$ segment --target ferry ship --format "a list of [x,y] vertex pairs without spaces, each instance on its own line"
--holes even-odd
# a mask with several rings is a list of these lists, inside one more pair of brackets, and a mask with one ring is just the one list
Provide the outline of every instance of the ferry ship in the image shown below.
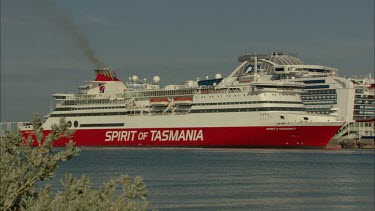
[[[70,128],[75,130],[73,139],[77,146],[116,146],[139,147],[263,147],[286,148],[324,148],[329,141],[344,123],[343,119],[336,115],[307,114],[301,95],[305,93],[303,84],[279,80],[262,80],[255,74],[251,80],[244,79],[240,73],[245,71],[249,62],[244,62],[225,78],[218,74],[212,79],[197,81],[190,80],[178,85],[168,85],[161,89],[159,76],[154,77],[152,83],[147,83],[136,76],[131,77],[128,82],[124,83],[109,69],[95,70],[96,76],[95,80],[79,88],[79,92],[75,94],[65,94],[61,93],[53,95],[55,106],[43,124],[43,135],[50,133],[51,126],[58,123],[61,117],[65,118]],[[23,137],[35,136],[31,126],[22,127]],[[54,146],[66,146],[67,140],[63,138],[55,141]]]

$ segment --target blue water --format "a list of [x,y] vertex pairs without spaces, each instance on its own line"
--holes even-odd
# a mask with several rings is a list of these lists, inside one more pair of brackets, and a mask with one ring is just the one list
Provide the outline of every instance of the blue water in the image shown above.
[[57,189],[61,186],[59,180],[64,177],[64,173],[72,173],[77,176],[83,174],[90,176],[95,186],[99,186],[104,182],[121,174],[138,175],[142,176],[145,181],[149,193],[147,198],[150,203],[150,207],[160,210],[267,210],[332,210],[374,210],[374,150],[300,150],[256,149],[203,149],[107,148],[83,148],[80,155],[68,162],[64,162],[56,172],[56,177],[51,181]]

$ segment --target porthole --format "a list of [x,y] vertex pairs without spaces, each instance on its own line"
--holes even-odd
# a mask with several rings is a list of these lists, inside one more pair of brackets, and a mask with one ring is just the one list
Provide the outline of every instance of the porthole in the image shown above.
[[74,121],[74,127],[78,127],[78,121]]
[[72,122],[70,121],[69,122],[68,120],[67,125],[70,129],[72,125]]

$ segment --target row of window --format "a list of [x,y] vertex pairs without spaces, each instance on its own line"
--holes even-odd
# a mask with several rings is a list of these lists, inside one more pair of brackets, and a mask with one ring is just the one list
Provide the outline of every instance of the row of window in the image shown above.
[[309,84],[320,83],[325,83],[325,80],[307,80],[302,82],[305,84]]
[[360,122],[356,122],[354,123],[350,123],[349,126],[352,127],[370,127],[375,126],[374,123],[368,123]]
[[305,109],[303,108],[294,108],[276,107],[269,107],[263,108],[263,107],[261,108],[241,108],[223,109],[195,109],[190,111],[190,113],[207,113],[226,112],[239,112],[264,111],[305,111]]
[[51,114],[50,118],[51,117],[69,117],[86,116],[103,116],[120,115],[127,115],[128,112],[104,112],[100,113],[76,113],[60,114]]
[[366,108],[356,109],[356,108],[353,110],[358,110],[359,112],[363,111],[361,112],[370,112],[370,113],[375,111],[375,108]]
[[305,89],[322,89],[329,88],[329,85],[316,85],[312,86],[305,86]]
[[80,127],[123,127],[124,125],[124,123],[104,123],[100,124],[80,124]]
[[375,112],[373,111],[359,111],[355,110],[354,113],[356,115],[360,114],[375,115]]
[[332,112],[330,111],[307,111],[307,113],[314,114],[329,114]]
[[336,94],[336,91],[333,89],[329,90],[308,90],[308,93],[304,94],[301,95],[309,95],[324,94]]
[[331,111],[331,108],[320,108],[310,107],[306,107],[306,110],[309,111],[322,111],[326,110]]
[[355,103],[355,104],[359,104],[372,105],[372,104],[375,105],[375,101],[368,101],[362,100],[364,101],[360,100],[356,100]]
[[66,96],[55,96],[52,98],[57,99],[66,99]]
[[375,99],[375,96],[369,95],[356,95],[355,98],[365,99],[369,99],[370,100]]
[[89,99],[85,100],[72,100],[64,101],[63,104],[66,105],[77,105],[94,104],[107,104],[111,103],[110,99]]
[[307,106],[314,105],[329,105],[336,104],[336,102],[332,101],[321,101],[319,102],[311,101],[309,102],[305,102],[303,103]]
[[[195,96],[195,98],[199,98],[200,97],[201,99],[212,98],[223,98],[223,96],[228,98],[233,97],[242,97],[239,95],[243,95],[244,98],[245,96],[246,98],[247,94],[241,94],[229,95],[231,94],[221,95],[214,94],[212,95],[201,95]],[[256,96],[260,94],[258,94],[249,94],[249,96]],[[277,95],[273,94],[271,95],[275,96]],[[284,96],[288,96],[290,95],[286,95]],[[266,95],[265,93],[264,95]]]
[[302,87],[294,86],[288,86],[284,85],[286,86],[269,85],[256,85],[255,87],[259,89],[268,88],[270,88],[275,89],[273,88],[281,89],[290,90],[294,90]]
[[329,100],[333,99],[332,100],[336,99],[336,96],[313,96],[309,97],[301,97],[302,100]]
[[126,108],[126,106],[113,106],[111,107],[82,107],[78,108],[70,107],[60,107],[55,109],[54,111],[64,111],[79,110],[84,110],[99,109],[111,109],[122,108]]
[[191,104],[194,106],[198,106],[215,105],[225,105],[242,104],[253,104],[266,103],[270,103],[287,104],[303,104],[303,102],[289,101],[248,101],[246,102],[234,102],[216,103],[201,103]]
[[156,90],[152,91],[146,90],[148,91],[130,92],[125,92],[124,95],[125,98],[144,97],[150,97],[167,96],[171,96],[190,95],[194,94],[198,91],[195,89],[179,89],[177,90]]
[[357,109],[363,109],[361,108],[366,109],[366,108],[369,109],[375,109],[375,107],[371,105],[355,105],[354,108]]
[[[162,110],[166,109],[167,105],[156,105],[152,106],[145,106],[145,108],[149,108],[152,107],[154,109],[164,109]],[[192,107],[189,105],[175,105],[176,107],[174,108],[179,109],[189,109]]]

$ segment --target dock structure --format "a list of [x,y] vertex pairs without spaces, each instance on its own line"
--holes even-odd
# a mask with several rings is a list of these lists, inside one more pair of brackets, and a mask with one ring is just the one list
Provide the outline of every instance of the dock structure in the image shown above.
[[343,147],[341,148],[375,148],[375,122],[371,121],[373,122],[349,122],[344,125],[333,138],[331,141],[333,143],[337,143]]
[[21,127],[32,123],[28,122],[0,122],[0,137],[3,138],[5,136],[6,132],[15,131],[18,129],[22,128]]

